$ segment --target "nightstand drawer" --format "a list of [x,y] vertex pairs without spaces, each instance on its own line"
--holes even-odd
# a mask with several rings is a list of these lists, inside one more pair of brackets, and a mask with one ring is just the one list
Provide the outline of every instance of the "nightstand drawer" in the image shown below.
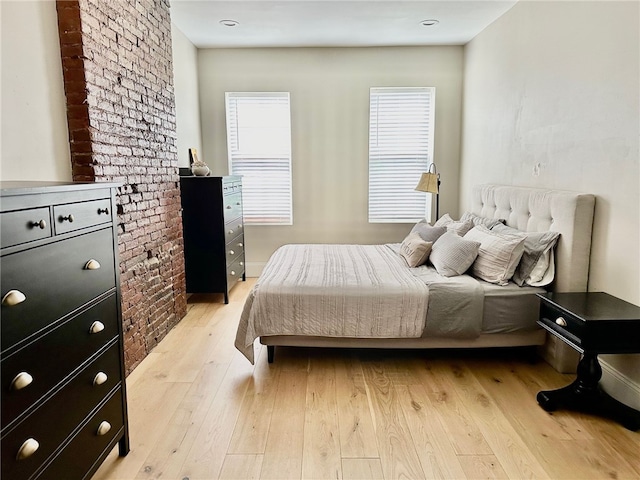
[[[106,299],[67,321],[26,347],[3,359],[1,365],[2,388],[3,392],[1,409],[2,413],[2,429],[6,428],[24,412],[110,341],[118,335],[116,295],[112,295]],[[21,388],[19,383],[25,376],[30,379],[29,383]]]
[[4,248],[52,236],[52,229],[50,223],[50,209],[47,207],[12,212],[8,212],[0,214],[0,233],[1,239],[0,246]]
[[[4,298],[11,290],[20,294],[14,294],[20,301],[11,305],[2,304],[1,311],[2,333],[1,346],[3,353],[10,347],[26,341],[33,334],[48,326],[53,322],[93,299],[115,287],[115,272],[113,246],[113,230],[109,228],[2,257],[1,286],[1,294]],[[95,260],[92,264],[88,265],[89,260]]]
[[550,332],[559,334],[561,338],[566,336],[566,341],[581,349],[582,339],[584,332],[584,322],[567,313],[562,311],[542,302],[540,309],[540,319],[539,323]]
[[[58,392],[49,399],[2,438],[2,478],[18,479],[29,478],[35,471],[59,446],[120,381],[119,344],[115,341],[110,348],[82,371]],[[21,447],[27,439],[33,439],[40,445],[30,457],[21,460],[16,459]],[[100,384],[93,384],[99,372],[105,374],[106,380]],[[58,478],[72,478],[64,476]]]
[[104,223],[110,223],[112,220],[110,199],[106,198],[105,199],[59,205],[53,206],[56,235]]

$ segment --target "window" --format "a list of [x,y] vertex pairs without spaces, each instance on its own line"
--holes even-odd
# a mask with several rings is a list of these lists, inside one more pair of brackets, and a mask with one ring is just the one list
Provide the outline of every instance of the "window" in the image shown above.
[[433,157],[433,145],[435,90],[434,86],[421,88],[370,88],[369,164],[369,223],[415,222],[424,217],[431,221],[431,205],[432,195],[414,190],[420,179],[421,173],[427,171]]
[[226,101],[227,141],[230,174],[243,176],[243,205],[245,224],[272,224],[292,225],[291,146],[290,102],[288,92],[252,92],[246,93],[226,92]]

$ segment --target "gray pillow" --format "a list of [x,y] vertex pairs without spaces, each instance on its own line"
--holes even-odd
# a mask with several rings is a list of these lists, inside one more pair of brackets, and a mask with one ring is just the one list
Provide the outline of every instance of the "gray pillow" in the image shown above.
[[485,217],[480,216],[470,212],[464,212],[460,220],[465,221],[471,220],[475,226],[480,225],[485,225],[488,229],[492,229],[495,225],[500,224],[504,224],[504,220],[500,219],[493,219]]
[[440,275],[448,277],[460,275],[466,272],[473,263],[477,256],[480,245],[480,242],[466,240],[452,232],[446,232],[433,244],[430,256],[430,261],[434,266]]
[[475,226],[471,220],[464,220],[456,221],[452,219],[448,213],[442,216],[434,225],[436,227],[446,227],[447,231],[455,233],[460,236],[464,236],[464,235]]
[[491,229],[500,233],[518,234],[524,236],[524,252],[521,260],[513,276],[513,281],[520,286],[526,285],[537,286],[545,286],[553,281],[553,275],[546,275],[551,271],[553,259],[552,251],[559,238],[560,233],[551,231],[541,232],[524,232],[505,225],[496,225]]
[[416,224],[412,229],[410,233],[416,233],[425,241],[430,242],[434,242],[443,234],[447,231],[446,227],[436,227],[431,225],[425,221],[421,221]]
[[524,236],[498,232],[494,230],[490,230],[485,226],[480,224],[468,232],[463,238],[481,243],[478,255],[472,266],[471,270],[473,275],[488,282],[500,285],[506,285],[513,276],[524,252]]
[[399,253],[404,259],[409,267],[416,267],[424,264],[427,260],[431,251],[433,242],[428,242],[423,240],[418,233],[410,233],[403,241],[400,247]]

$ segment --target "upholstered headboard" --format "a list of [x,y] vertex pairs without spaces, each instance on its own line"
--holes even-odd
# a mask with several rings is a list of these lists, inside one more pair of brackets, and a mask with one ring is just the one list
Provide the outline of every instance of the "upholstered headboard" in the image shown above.
[[567,191],[498,185],[477,185],[473,187],[470,212],[489,218],[504,219],[507,225],[525,231],[555,231],[561,233],[555,253],[556,276],[552,286],[555,291],[586,291],[588,280],[592,229],[595,199],[594,195]]

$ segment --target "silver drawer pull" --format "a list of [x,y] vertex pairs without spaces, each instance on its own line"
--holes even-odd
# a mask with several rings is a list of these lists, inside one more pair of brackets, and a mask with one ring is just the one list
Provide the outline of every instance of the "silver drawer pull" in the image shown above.
[[234,255],[236,253],[232,250],[230,250],[229,253],[230,255]]
[[237,202],[236,205],[239,206],[241,205],[241,202]]
[[71,214],[70,214],[66,216],[60,216],[59,218],[61,222],[68,221],[69,223],[73,223],[74,221],[74,216]]
[[234,271],[229,272],[231,273],[231,276],[235,276],[236,274],[236,272]]
[[28,458],[32,455],[38,450],[39,446],[39,442],[32,438],[28,438],[22,445],[18,451],[16,458],[18,460],[23,460]]
[[104,330],[105,327],[103,323],[99,321],[94,321],[91,325],[89,330],[91,334],[96,334]]
[[26,296],[21,292],[17,290],[10,290],[3,298],[1,302],[3,306],[14,306],[23,302],[26,300]]
[[565,327],[567,326],[567,321],[562,317],[558,317],[555,321],[556,324],[560,326]]
[[41,229],[45,229],[47,225],[45,220],[41,220],[37,221],[32,221],[31,223],[31,227],[33,228],[38,227]]
[[234,230],[230,230],[229,229],[228,234],[233,234],[234,232]]
[[243,247],[243,243],[241,242],[239,242],[238,245],[238,247]]
[[232,207],[233,206],[229,205],[225,208],[228,209],[232,209]]
[[25,388],[33,382],[33,377],[29,373],[25,372],[21,372],[15,376],[11,383],[10,390],[16,391]]
[[239,264],[240,266],[244,266],[244,262],[239,262]]
[[98,427],[97,432],[96,432],[98,436],[102,436],[108,433],[111,429],[111,424],[106,421],[102,421]]
[[87,270],[96,270],[101,268],[101,267],[100,263],[96,260],[95,259],[91,259],[85,264],[84,269]]
[[98,372],[94,378],[93,383],[94,386],[102,385],[103,384],[107,381],[108,377],[104,372]]
[[97,211],[97,212],[99,215],[104,213],[105,214],[109,214],[109,209],[107,208],[99,208]]

